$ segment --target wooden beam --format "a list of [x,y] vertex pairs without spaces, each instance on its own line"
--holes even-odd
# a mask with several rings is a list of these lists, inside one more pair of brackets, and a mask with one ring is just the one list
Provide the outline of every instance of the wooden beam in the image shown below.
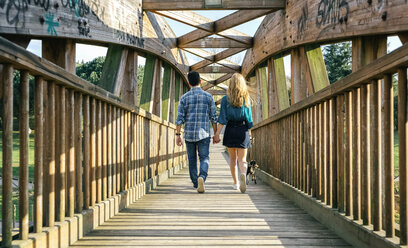
[[252,38],[245,35],[240,32],[234,30],[230,30],[231,28],[259,17],[267,14],[274,11],[274,9],[267,10],[251,10],[253,11],[244,10],[238,11],[218,20],[214,24],[215,30],[212,32],[210,32],[198,29],[188,33],[182,36],[177,39],[177,45],[182,46],[191,42],[204,38],[213,34],[215,34],[246,44],[250,44],[252,47]]
[[266,9],[277,8],[281,9],[285,7],[285,0],[254,0],[250,1],[242,0],[227,0],[219,1],[219,3],[213,4],[210,3],[205,0],[198,0],[188,1],[184,0],[172,1],[148,0],[143,0],[142,8],[146,11],[157,10],[210,10],[229,9],[233,10],[240,9]]
[[[245,48],[231,48],[223,51],[214,55],[203,56],[202,58],[207,59],[202,61],[201,61],[191,66],[191,70],[196,70],[217,62],[229,57],[233,55],[243,51],[247,49]],[[217,63],[229,67],[228,64],[236,64],[234,63],[229,61],[225,61],[230,63],[227,64],[223,63]],[[201,53],[202,56],[206,53]],[[195,49],[198,50],[203,50],[201,49]]]
[[279,102],[278,97],[276,80],[275,73],[275,65],[273,58],[269,58],[271,59],[268,59],[268,83],[269,87],[268,91],[269,97],[269,116],[276,114],[280,111],[279,106]]
[[150,112],[150,108],[152,104],[151,99],[152,101],[153,85],[154,75],[156,60],[158,59],[153,55],[148,54],[146,58],[143,81],[141,88],[140,107],[145,110],[149,112]]
[[184,48],[250,48],[252,44],[245,44],[232,40],[225,38],[220,38],[209,37],[191,42],[184,44],[179,45],[179,47]]
[[[126,65],[124,70],[123,81],[121,89],[121,96],[124,101],[132,105],[137,105],[138,86],[137,77],[138,55],[136,51],[129,51],[128,53]],[[117,84],[119,83],[118,81]]]
[[124,73],[127,61],[128,49],[124,47],[119,45],[111,44],[108,49],[100,80],[97,85],[108,91],[113,93],[115,95],[119,96],[123,80]]
[[212,87],[224,82],[232,77],[233,74],[232,73],[228,73],[220,77],[213,81],[209,81],[208,84],[202,87],[203,90],[207,90]]
[[75,58],[76,52],[75,45],[75,41],[68,39],[60,39],[46,38],[48,39],[43,39],[42,44],[42,57],[59,66],[71,73],[75,74],[76,70],[76,63]]
[[152,101],[153,105],[150,106],[150,112],[160,117],[161,119],[162,115],[162,76],[161,72],[162,66],[162,62],[159,58],[158,60],[157,58],[154,70],[153,86]]
[[207,67],[196,70],[197,72],[202,73],[233,73],[241,71],[239,70],[233,69],[223,66],[207,66]]
[[274,59],[274,65],[275,77],[277,89],[279,103],[279,107],[280,111],[281,111],[289,107],[289,97],[286,82],[286,76],[284,66],[283,57],[278,57]]
[[307,45],[305,51],[306,49],[306,54],[308,65],[311,75],[314,91],[315,92],[316,92],[330,85],[326,68],[322,52],[320,46],[321,45]]
[[215,95],[221,95],[223,96],[227,94],[228,93],[224,90],[207,90],[207,92],[214,96]]
[[307,89],[306,78],[306,68],[307,62],[305,61],[304,50],[299,48],[294,48],[291,52],[291,96],[292,104],[294,104],[306,98]]
[[177,111],[177,109],[175,109],[175,74],[176,74],[174,69],[171,68],[170,82],[170,86],[169,107],[169,122],[174,123],[175,123],[175,114]]
[[180,48],[183,50],[197,56],[209,61],[215,61],[215,54],[213,54],[203,49],[197,48]]
[[182,95],[181,88],[181,84],[182,84],[180,76],[177,72],[175,75],[175,86],[174,90],[175,94],[174,102],[175,100],[174,107],[175,111],[174,112],[174,120],[178,119],[177,118],[177,115],[179,103],[179,101]]
[[161,96],[162,104],[162,119],[167,120],[168,120],[169,116],[170,104],[170,100],[171,80],[171,67],[166,63],[163,64],[164,70],[163,81],[161,89],[162,91],[162,98]]
[[260,90],[261,96],[260,94],[261,102],[262,118],[263,120],[268,118],[269,114],[269,110],[268,109],[269,105],[268,96],[268,82],[267,71],[267,67],[260,67],[262,68],[258,68],[258,74],[260,82],[259,81]]
[[398,36],[402,44],[404,44],[408,42],[408,32],[406,32],[398,34]]
[[213,20],[198,14],[192,11],[189,11],[186,10],[182,11],[152,11],[155,13],[166,17],[184,24],[192,26],[198,29],[200,29],[209,32],[213,32],[214,30],[214,22]]

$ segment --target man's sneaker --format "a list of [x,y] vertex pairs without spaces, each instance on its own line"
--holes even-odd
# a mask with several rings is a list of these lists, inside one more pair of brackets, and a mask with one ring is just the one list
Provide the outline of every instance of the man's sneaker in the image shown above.
[[199,177],[198,180],[198,185],[197,192],[199,193],[203,193],[205,192],[204,179],[201,177]]
[[239,188],[239,184],[234,184],[233,187],[234,190],[238,190]]
[[240,183],[240,189],[241,193],[245,193],[246,189],[246,176],[245,174],[241,174],[240,177],[240,181],[239,179]]

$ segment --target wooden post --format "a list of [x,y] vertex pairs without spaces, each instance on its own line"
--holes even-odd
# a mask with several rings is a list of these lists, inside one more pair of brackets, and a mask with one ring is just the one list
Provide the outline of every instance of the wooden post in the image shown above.
[[112,128],[113,124],[112,113],[113,113],[112,109],[112,105],[108,105],[107,114],[107,123],[108,127],[107,132],[107,148],[108,152],[107,171],[108,169],[107,176],[108,174],[107,185],[108,183],[107,190],[108,198],[112,197],[113,191],[113,185],[112,178],[113,170],[112,172],[113,166],[113,135]]
[[371,85],[370,100],[370,135],[371,139],[370,144],[370,158],[371,166],[373,174],[372,177],[373,182],[372,195],[373,221],[374,231],[380,231],[382,224],[382,211],[381,213],[382,204],[381,197],[382,199],[381,172],[381,160],[380,155],[382,154],[381,143],[381,137],[381,84],[380,86],[381,81],[373,81]]
[[96,155],[96,193],[97,197],[96,198],[96,202],[99,203],[102,201],[102,160],[103,156],[102,151],[102,128],[101,124],[102,124],[101,120],[102,106],[102,102],[98,100],[96,103]]
[[370,189],[371,185],[370,180],[370,167],[371,163],[370,148],[371,137],[370,136],[370,107],[370,99],[371,85],[363,85],[361,89],[361,153],[361,173],[362,205],[362,214],[363,224],[367,225],[371,224],[371,204]]
[[407,68],[402,68],[398,70],[398,121],[399,143],[399,157],[400,191],[400,245],[407,245],[408,233],[408,213],[407,209],[408,199],[407,166],[408,162],[407,158],[408,154],[408,138],[407,131],[408,127],[407,108]]
[[346,103],[346,136],[345,143],[346,141],[345,158],[345,173],[346,195],[345,193],[346,199],[345,198],[346,206],[346,216],[352,216],[353,208],[352,210],[353,200],[352,195],[353,185],[352,181],[353,175],[353,156],[352,158],[353,152],[352,146],[353,138],[353,121],[352,123],[353,115],[353,96],[352,92],[345,93]]
[[384,210],[385,214],[385,229],[387,237],[395,237],[394,218],[394,158],[393,154],[394,142],[394,98],[392,82],[392,74],[386,74],[384,78],[384,145],[384,163],[385,185],[385,206]]
[[91,159],[92,159],[90,152],[91,151],[90,132],[90,100],[88,95],[84,95],[83,106],[83,115],[84,121],[83,119],[84,131],[84,150],[83,157],[84,165],[83,163],[84,169],[84,198],[85,206],[84,204],[85,209],[89,209],[90,205],[91,205],[90,198],[90,167],[92,163]]
[[161,89],[162,93],[161,92],[162,111],[162,119],[165,120],[169,120],[170,100],[171,81],[172,71],[174,69],[171,69],[170,65],[164,62],[163,64],[164,70],[163,81]]
[[330,85],[326,68],[322,52],[320,46],[321,45],[315,44],[317,45],[307,45],[305,48],[306,55],[308,64],[308,70],[309,70],[313,86],[314,92],[320,91],[322,89]]
[[151,55],[147,55],[146,58],[144,73],[143,81],[142,85],[140,101],[140,107],[145,110],[149,112],[151,112],[152,104],[153,88],[153,84],[155,77],[154,78],[155,72],[155,67],[157,58],[155,56]]
[[[11,247],[12,238],[13,220],[12,185],[12,164],[13,142],[13,74],[14,70],[12,65],[6,64],[3,69],[3,112],[2,116],[3,120],[3,135],[2,145],[3,150],[2,173],[2,245],[5,247]],[[43,138],[42,136],[43,121],[43,84],[42,79],[38,78],[36,84],[36,88],[39,92],[36,94],[35,105],[36,122],[39,133],[36,132],[36,137],[42,135],[36,139],[35,140],[35,162],[39,168],[36,167],[35,174],[36,183],[35,186],[35,203],[36,208],[35,223],[35,232],[41,232],[42,224],[42,160]]]
[[56,142],[55,138],[56,126],[56,114],[55,107],[56,103],[55,96],[55,83],[51,82],[48,85],[47,116],[46,121],[47,129],[45,130],[46,134],[47,142],[47,150],[45,151],[47,154],[47,158],[45,162],[44,171],[44,199],[45,225],[50,227],[54,226],[55,218],[55,182],[56,150],[55,146]]
[[306,98],[307,89],[306,78],[306,69],[305,71],[306,63],[304,54],[304,47],[303,49],[297,48],[295,48],[291,50],[291,94],[292,104],[294,104]]
[[28,185],[29,179],[28,174],[29,140],[29,73],[26,71],[20,71],[20,86],[21,92],[20,113],[20,151],[19,186],[19,223],[20,239],[24,240],[28,239],[29,225],[29,221],[28,210],[29,206]]
[[97,132],[96,127],[96,102],[95,98],[91,98],[90,101],[90,186],[89,184],[90,190],[90,206],[94,206],[96,201],[96,190],[97,186],[96,177],[96,165],[97,161],[96,154],[97,150],[96,145]]
[[281,111],[289,107],[290,106],[289,102],[289,98],[286,81],[286,77],[283,59],[283,57],[282,56],[274,58],[274,68],[276,84],[278,96],[279,106],[279,110]]
[[117,170],[117,128],[118,130],[117,121],[117,108],[114,106],[112,106],[112,194],[115,195],[116,195],[117,191],[117,186],[116,188],[117,183],[116,180],[117,174],[116,176]]
[[174,123],[175,123],[175,114],[177,113],[177,109],[175,107],[175,75],[176,73],[174,69],[172,67],[171,69],[170,84],[170,88],[169,111],[169,122]]
[[361,104],[360,100],[361,90],[362,89],[358,88],[352,91],[353,99],[352,105],[353,111],[353,125],[352,129],[353,137],[352,145],[353,155],[353,183],[352,181],[353,189],[353,216],[354,220],[361,220],[361,174],[360,170],[361,166],[361,125],[360,127],[361,121]]
[[107,131],[108,127],[107,118],[107,103],[102,103],[102,158],[102,199],[104,202],[107,198],[107,180],[108,168],[107,170],[108,164],[108,154],[109,152],[107,142]]
[[[34,206],[35,210],[34,221],[34,232],[38,233],[42,233],[43,212],[43,166],[44,128],[44,112],[43,105],[44,81],[41,77],[36,77],[35,86],[35,151],[34,184]],[[11,246],[11,211],[12,204],[10,195],[12,191],[11,186],[11,166],[10,169],[10,178],[8,178],[9,169],[8,165],[11,164],[11,157],[7,156],[12,154],[9,151],[9,145],[12,144],[12,136],[8,136],[12,134],[12,122],[8,118],[12,118],[12,113],[10,110],[10,106],[12,111],[12,89],[8,89],[9,79],[12,83],[12,66],[6,65],[3,72],[4,74],[4,99],[10,99],[11,102],[4,100],[4,123],[3,144],[4,148],[3,153],[3,226],[3,233],[2,238],[5,245],[7,244],[9,237]]]
[[56,192],[57,190],[56,199],[56,220],[62,222],[65,218],[65,193],[66,189],[65,185],[66,175],[66,145],[65,141],[66,119],[66,106],[65,108],[66,100],[66,89],[63,87],[57,87],[58,95],[55,99],[59,102],[56,104],[58,108],[56,112],[57,116],[57,120],[56,124],[57,128],[56,134],[59,134],[59,136],[56,140],[56,147],[58,159],[56,165]]
[[74,40],[68,39],[61,39],[47,38],[42,40],[42,57],[61,67],[65,69],[69,72],[75,74],[76,68],[76,45]]
[[344,164],[344,111],[343,113],[344,107],[344,95],[338,95],[337,98],[337,142],[337,157],[337,194],[338,208],[339,212],[344,212],[345,208],[345,199],[344,195],[345,191]]
[[260,97],[261,101],[261,108],[262,112],[261,112],[263,121],[264,120],[267,119],[269,115],[269,109],[268,111],[269,106],[268,96],[268,83],[267,66],[256,69],[259,71],[257,75],[259,75],[259,84],[261,93]]
[[75,170],[76,180],[75,178],[76,186],[76,193],[75,197],[76,201],[76,212],[81,213],[83,209],[83,194],[82,187],[83,183],[82,162],[82,156],[81,158],[82,152],[82,124],[81,126],[82,110],[83,106],[82,101],[82,94],[76,92],[75,96],[74,119],[74,134],[75,158]]
[[68,200],[67,204],[68,210],[68,217],[74,217],[75,211],[75,152],[76,154],[75,147],[75,135],[74,128],[75,130],[74,113],[75,104],[74,98],[74,94],[73,90],[69,90],[67,100],[67,112],[68,116],[67,125],[68,123],[67,131],[68,135],[67,137],[68,141],[68,145],[69,145],[67,150],[69,151],[68,156],[69,160],[68,161],[67,171],[68,181]]
[[119,96],[122,88],[122,84],[124,80],[125,68],[127,60],[128,54],[128,48],[121,45],[114,44],[110,44],[107,53],[100,80],[98,85],[104,89],[118,96]]
[[121,93],[122,91],[122,99],[126,102],[132,105],[137,105],[138,87],[137,77],[138,69],[138,55],[136,51],[132,50],[131,49],[128,53],[126,65],[124,72],[123,79],[122,88]]
[[150,112],[160,117],[162,117],[162,89],[162,72],[161,74],[162,66],[162,61],[159,59],[157,59],[155,64],[153,81],[153,85],[152,100],[151,100],[153,104],[149,107],[151,107],[149,112]]

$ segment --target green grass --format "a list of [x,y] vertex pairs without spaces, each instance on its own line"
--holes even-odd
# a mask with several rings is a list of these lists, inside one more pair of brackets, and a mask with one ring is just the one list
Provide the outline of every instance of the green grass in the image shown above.
[[[20,153],[19,151],[20,147],[19,132],[14,130],[13,135],[13,152],[12,156],[13,174],[13,178],[18,178],[19,174],[19,159]],[[29,181],[33,183],[34,175],[34,136],[33,132],[32,132],[29,137]],[[0,157],[2,157],[2,138],[0,140]],[[0,160],[0,169],[2,166],[2,160]],[[0,136],[2,137],[2,131],[0,131]],[[0,174],[1,176],[1,172],[0,170]]]

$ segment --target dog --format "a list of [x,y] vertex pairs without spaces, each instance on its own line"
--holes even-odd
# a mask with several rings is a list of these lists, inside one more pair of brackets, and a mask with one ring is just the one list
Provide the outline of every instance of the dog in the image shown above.
[[255,160],[251,160],[249,164],[247,169],[246,178],[247,176],[246,180],[247,178],[246,182],[248,186],[249,182],[249,177],[252,176],[252,182],[253,180],[255,184],[257,184],[255,172],[255,169],[259,167],[256,163],[256,161]]

